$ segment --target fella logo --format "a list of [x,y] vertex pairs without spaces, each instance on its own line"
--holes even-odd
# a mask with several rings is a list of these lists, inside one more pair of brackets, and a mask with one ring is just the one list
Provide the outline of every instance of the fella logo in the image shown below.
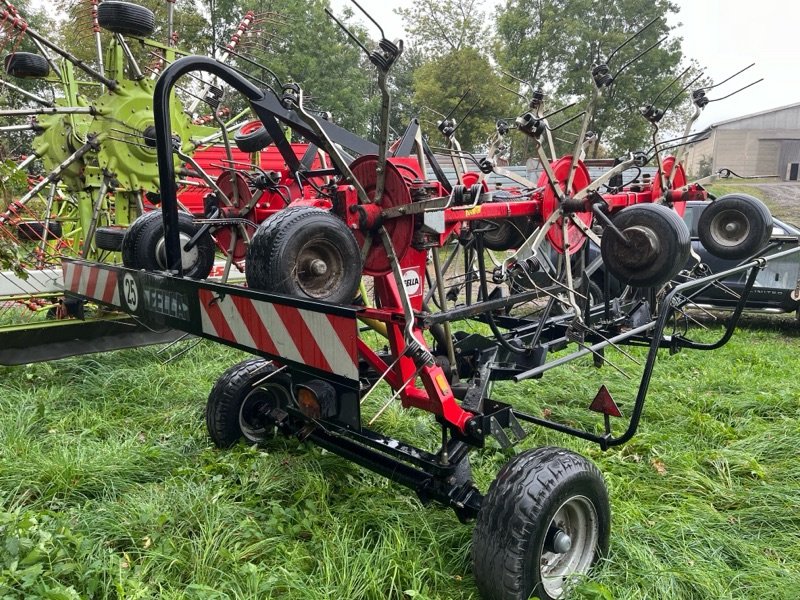
[[412,269],[402,272],[402,277],[404,286],[408,295],[411,296],[418,294],[421,290],[421,279],[417,271]]

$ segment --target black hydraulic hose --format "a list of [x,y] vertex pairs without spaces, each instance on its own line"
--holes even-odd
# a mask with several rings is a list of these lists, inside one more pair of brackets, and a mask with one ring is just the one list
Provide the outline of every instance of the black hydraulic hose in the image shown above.
[[[481,295],[484,300],[489,297],[486,276],[483,242],[482,234],[475,235],[475,240],[479,273],[479,280]],[[516,354],[527,354],[528,350],[524,348],[520,348],[513,345],[506,340],[494,321],[494,317],[491,311],[485,313],[488,323],[493,334],[500,345],[509,352]]]

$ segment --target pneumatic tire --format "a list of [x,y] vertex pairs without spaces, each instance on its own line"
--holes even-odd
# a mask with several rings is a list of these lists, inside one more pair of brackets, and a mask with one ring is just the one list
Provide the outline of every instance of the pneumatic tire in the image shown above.
[[604,231],[601,243],[601,255],[605,266],[610,273],[618,279],[631,286],[641,288],[662,285],[674,277],[686,263],[690,255],[691,247],[689,231],[683,219],[673,210],[663,205],[651,204],[637,204],[623,209],[613,218],[613,223],[628,239],[627,243],[621,239],[612,231]]
[[251,358],[235,365],[226,370],[217,381],[210,392],[206,407],[206,423],[209,434],[216,446],[220,448],[229,448],[243,438],[250,443],[263,443],[274,433],[274,423],[267,413],[276,408],[285,408],[291,402],[291,377],[283,373],[276,373],[277,367],[271,362],[261,358]]
[[[167,269],[166,253],[163,221],[161,211],[153,211],[144,214],[132,223],[125,234],[122,245],[122,255],[123,265],[129,268],[158,271]],[[200,226],[196,224],[190,214],[183,212],[178,212],[178,222],[182,259],[183,275],[192,279],[205,279],[211,271],[215,257],[215,246],[210,234],[206,231],[189,252],[184,251],[183,247],[198,233]]]
[[100,26],[110,32],[125,35],[130,35],[138,37],[148,37],[155,31],[155,14],[147,8],[133,3],[115,0],[105,0],[97,6],[97,19]]
[[95,232],[95,245],[99,250],[114,251],[116,252],[121,250],[127,229],[127,226],[106,226],[102,227],[98,227]]
[[502,468],[483,499],[473,534],[472,559],[477,586],[484,600],[526,600],[533,595],[541,600],[555,600],[561,598],[572,577],[584,575],[608,548],[610,529],[610,507],[605,483],[598,469],[584,457],[562,448],[544,447],[520,453]]
[[40,78],[48,76],[50,71],[49,63],[42,55],[26,52],[15,52],[7,55],[4,59],[4,66],[7,74],[19,78]]
[[362,267],[360,251],[356,239],[343,221],[329,212],[318,208],[302,206],[288,208],[272,215],[261,224],[251,241],[245,265],[246,280],[250,288],[289,295],[295,297],[341,304],[351,303],[356,294],[361,279]]
[[713,255],[723,259],[741,260],[753,255],[768,243],[772,230],[772,217],[768,208],[758,198],[745,194],[728,194],[712,202],[702,213],[698,221],[698,236],[703,246]]
[[[44,238],[45,232],[45,221],[21,221],[16,224],[17,235],[20,240],[29,241],[40,241]],[[61,238],[63,234],[62,224],[57,221],[50,221],[47,225],[47,239],[54,239]]]
[[261,151],[272,143],[272,138],[260,121],[251,121],[241,126],[234,135],[234,141],[238,149],[243,152],[252,153]]

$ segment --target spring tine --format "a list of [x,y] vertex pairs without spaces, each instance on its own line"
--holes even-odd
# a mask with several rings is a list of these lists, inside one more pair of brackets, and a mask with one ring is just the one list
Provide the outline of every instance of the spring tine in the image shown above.
[[[580,341],[576,340],[577,345],[602,359],[604,363],[606,363],[623,376],[627,379],[631,380],[633,378],[612,362],[597,350],[593,350],[591,347]],[[616,344],[609,344],[613,347],[618,348]]]
[[379,383],[381,383],[388,374],[406,354],[408,347],[407,347],[380,376],[375,382],[369,390],[361,397],[360,404],[362,405],[371,394],[375,390]]
[[755,65],[756,63],[754,62],[720,82],[704,88],[698,88],[701,90],[707,91],[724,84]]
[[627,39],[623,43],[613,50],[609,56],[608,55],[607,63],[611,61],[618,51],[620,50],[654,24],[659,18],[659,16],[655,17]]
[[383,414],[394,401],[403,391],[418,375],[425,366],[425,364],[421,364],[415,371],[390,398],[379,410],[368,423],[368,426],[372,426],[377,419]]

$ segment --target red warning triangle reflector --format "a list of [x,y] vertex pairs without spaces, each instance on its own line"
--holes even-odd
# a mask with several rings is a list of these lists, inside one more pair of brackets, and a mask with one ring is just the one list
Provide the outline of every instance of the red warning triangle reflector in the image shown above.
[[590,410],[607,415],[617,417],[622,417],[622,414],[605,385],[602,385],[593,401],[589,407]]

